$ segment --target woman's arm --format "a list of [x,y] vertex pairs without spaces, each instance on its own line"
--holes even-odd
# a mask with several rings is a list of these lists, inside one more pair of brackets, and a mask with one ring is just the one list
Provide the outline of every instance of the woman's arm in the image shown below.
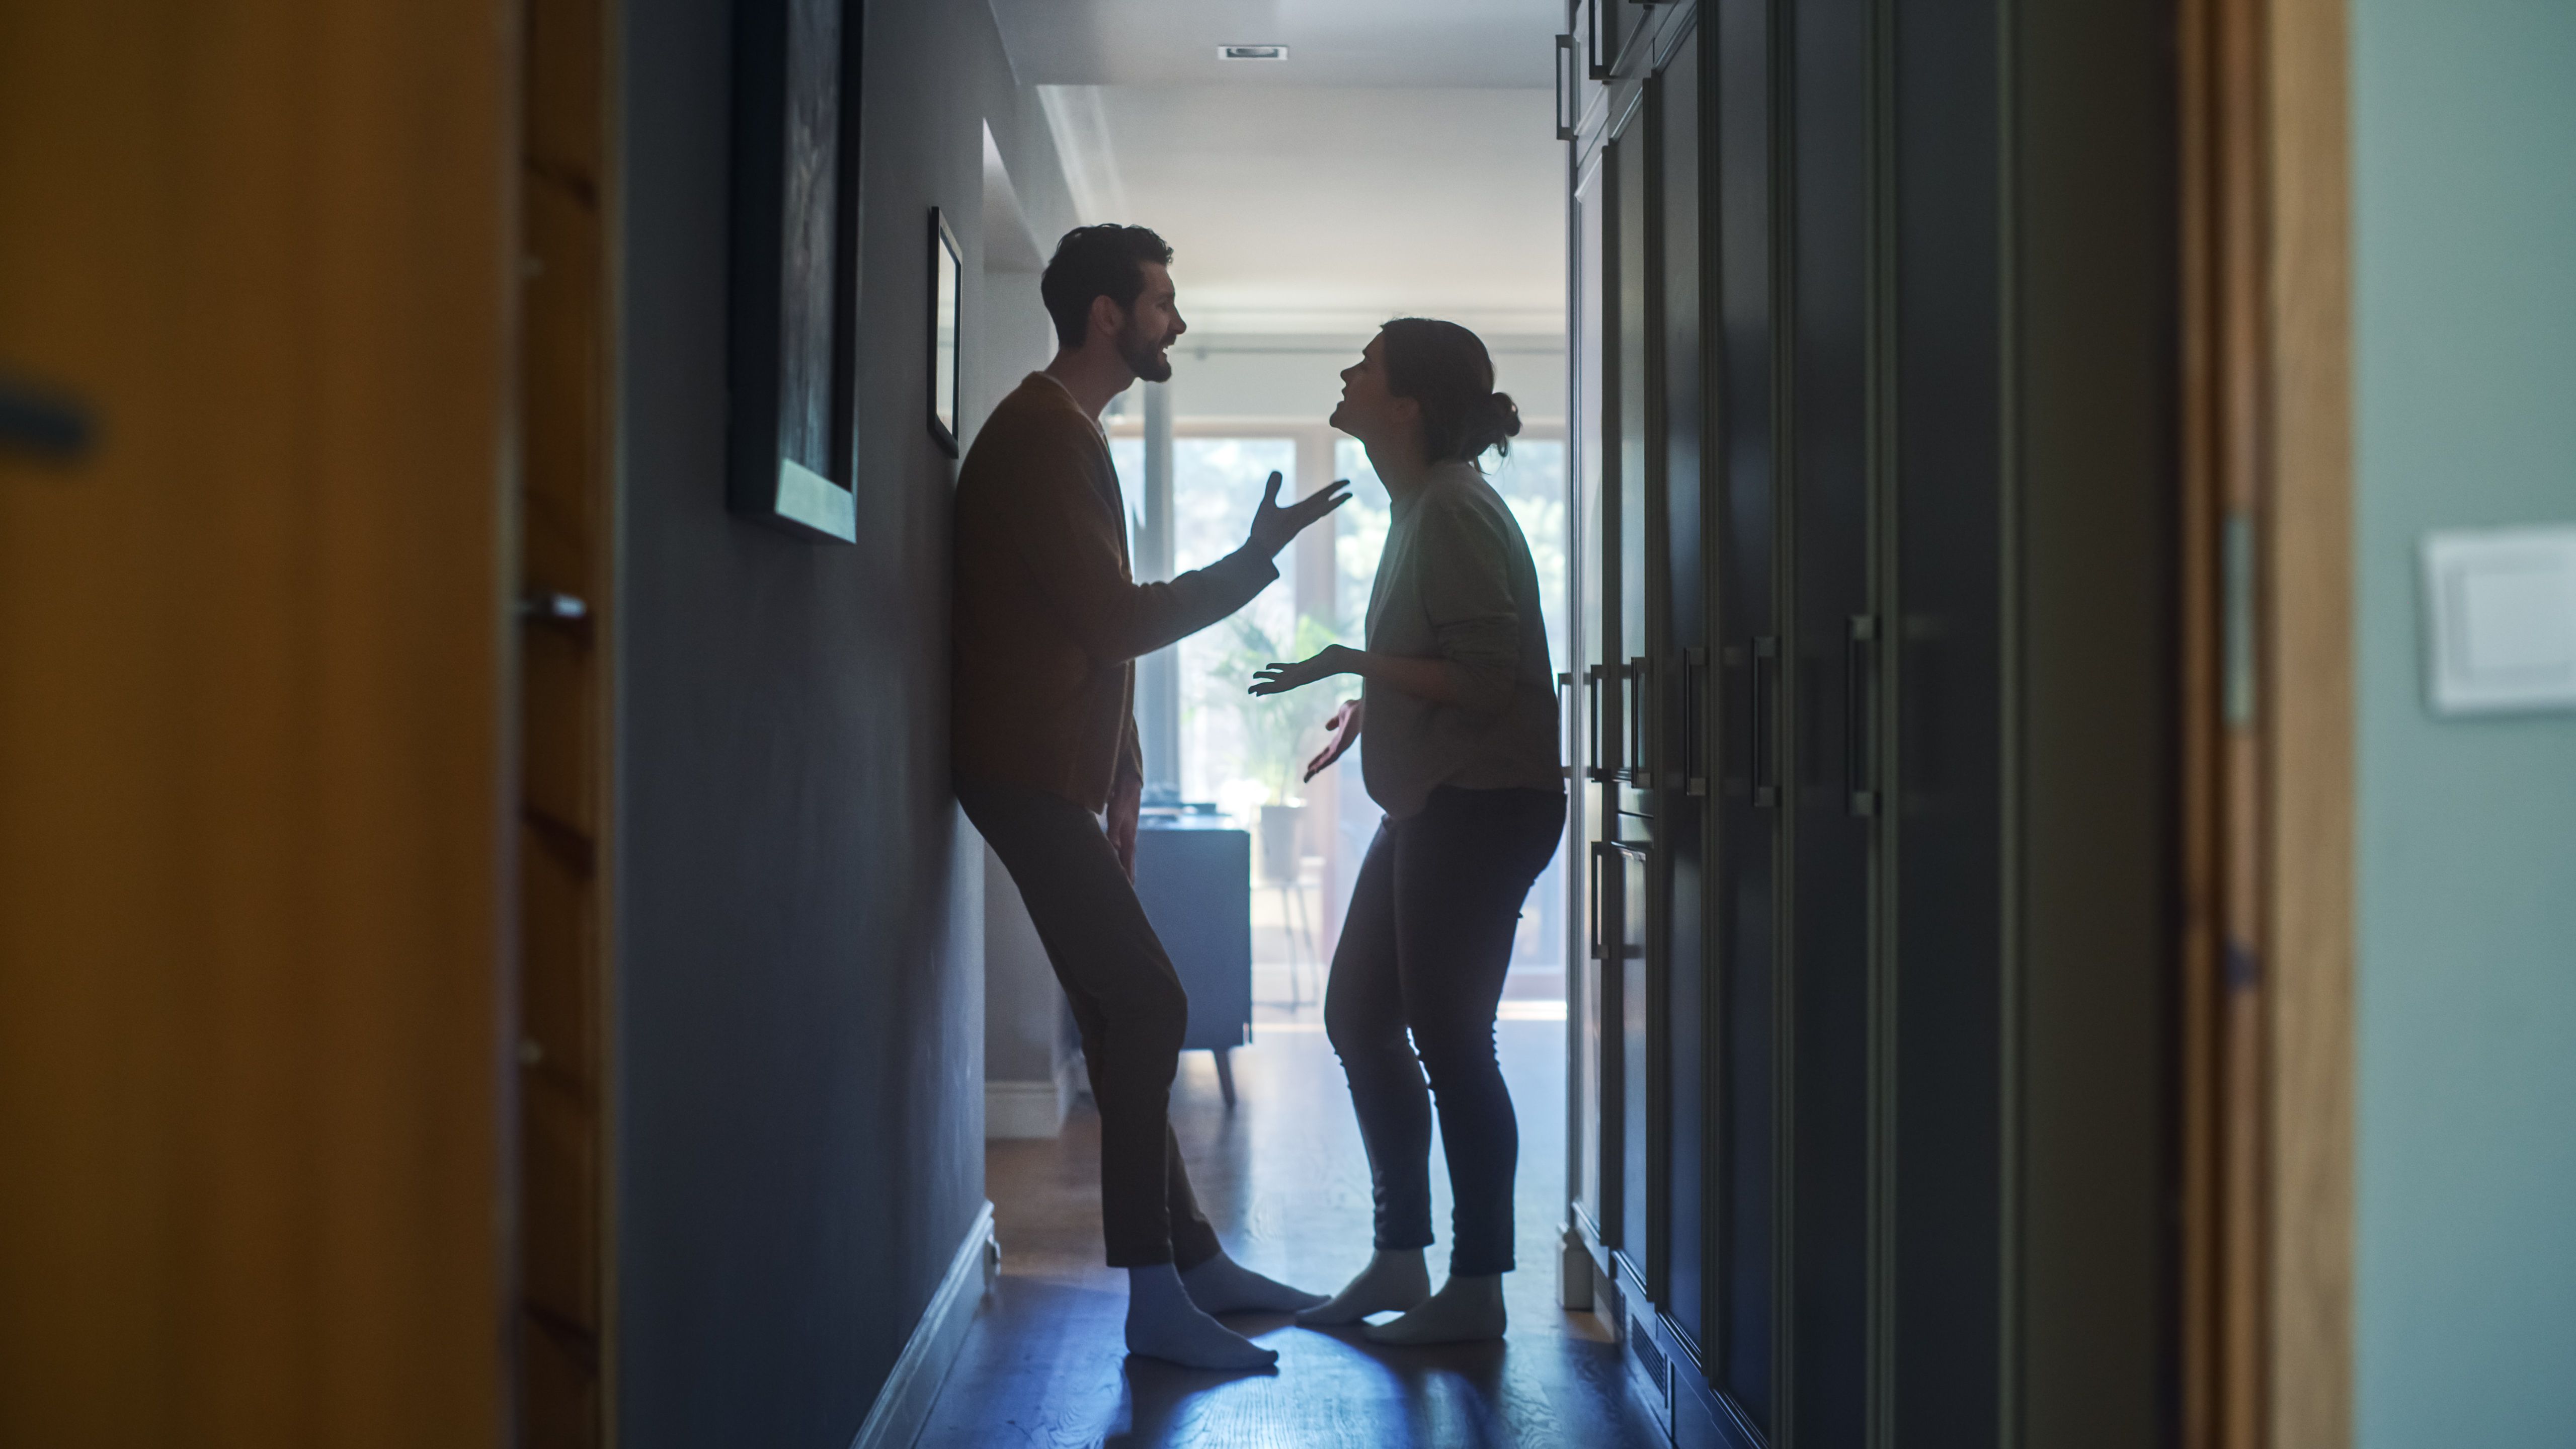
[[1400,656],[1333,645],[1306,660],[1290,663],[1274,663],[1257,673],[1249,692],[1257,696],[1283,693],[1318,680],[1348,673],[1439,704],[1458,704],[1464,693],[1457,666],[1447,659]]

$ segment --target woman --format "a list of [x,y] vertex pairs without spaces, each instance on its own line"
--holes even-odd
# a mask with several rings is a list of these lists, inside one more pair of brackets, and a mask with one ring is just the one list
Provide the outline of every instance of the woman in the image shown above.
[[[1309,780],[1346,752],[1366,728],[1363,781],[1386,815],[1356,880],[1326,991],[1326,1030],[1344,1065],[1375,1181],[1375,1256],[1330,1302],[1299,1316],[1306,1325],[1349,1325],[1380,1311],[1405,1310],[1402,1318],[1366,1329],[1375,1341],[1420,1344],[1499,1338],[1506,1327],[1500,1275],[1512,1268],[1517,1125],[1495,1054],[1494,1022],[1523,898],[1557,846],[1565,812],[1556,702],[1534,564],[1512,512],[1483,478],[1476,459],[1520,430],[1514,403],[1496,390],[1490,355],[1472,332],[1448,322],[1408,318],[1388,323],[1349,370],[1331,424],[1362,441],[1392,500],[1392,522],[1368,608],[1364,651],[1334,646],[1309,659],[1260,671],[1251,692],[1271,695],[1344,673],[1360,676],[1361,691],[1332,717],[1333,739],[1307,768]],[[1432,1242],[1428,1154],[1434,1095],[1454,1194],[1453,1253],[1448,1283],[1431,1296],[1423,1250]]]

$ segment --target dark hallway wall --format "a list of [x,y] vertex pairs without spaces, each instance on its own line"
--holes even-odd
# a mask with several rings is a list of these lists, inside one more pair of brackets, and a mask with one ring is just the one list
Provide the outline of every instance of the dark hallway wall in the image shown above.
[[730,10],[708,0],[639,0],[625,8],[623,49],[621,506],[617,1188],[619,1415],[628,1445],[845,1445],[856,1431],[982,1203],[980,869],[981,847],[960,823],[946,784],[946,598],[952,464],[926,431],[927,210],[946,208],[965,248],[971,309],[980,272],[981,126],[989,121],[1041,236],[1061,231],[1071,205],[1034,96],[1015,87],[987,5],[956,0],[874,0],[866,6],[856,545],[803,543],[729,515],[724,504]]

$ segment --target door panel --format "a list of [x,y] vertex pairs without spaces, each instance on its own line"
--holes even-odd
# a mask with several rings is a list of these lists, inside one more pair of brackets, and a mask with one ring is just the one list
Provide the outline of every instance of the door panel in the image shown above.
[[1582,1059],[1575,1067],[1580,1094],[1578,1205],[1603,1245],[1617,1243],[1620,1223],[1620,1077],[1623,1016],[1615,954],[1605,944],[1616,936],[1612,882],[1602,878],[1600,845],[1613,836],[1606,796],[1618,738],[1616,590],[1618,586],[1615,429],[1606,404],[1613,397],[1616,261],[1608,246],[1615,233],[1610,198],[1617,186],[1604,157],[1597,157],[1578,179],[1575,193],[1577,434],[1574,483],[1581,526],[1578,680],[1582,771],[1572,794],[1579,801],[1590,885],[1588,949],[1584,957]]
[[1872,833],[1875,821],[1858,792],[1866,683],[1871,592],[1871,226],[1875,223],[1871,0],[1798,0],[1793,38],[1789,383],[1789,622],[1784,653],[1795,725],[1785,733],[1793,890],[1788,953],[1792,962],[1794,1291],[1795,1434],[1800,1444],[1860,1446],[1867,1417],[1870,1273],[1875,1257],[1870,1230]]
[[1655,901],[1652,886],[1652,851],[1643,845],[1621,843],[1605,847],[1605,870],[1618,912],[1612,957],[1621,986],[1623,1055],[1620,1089],[1626,1109],[1622,1117],[1622,1258],[1645,1279],[1647,1296],[1654,1297],[1659,1267],[1658,1231],[1661,1220],[1661,1154],[1655,1150],[1661,1114],[1655,1108],[1655,1053],[1645,1048],[1659,1024],[1651,988]]
[[1613,172],[1615,287],[1613,292],[1615,364],[1611,406],[1616,432],[1616,608],[1621,732],[1614,786],[1615,809],[1629,815],[1650,816],[1655,684],[1650,633],[1650,597],[1658,570],[1651,535],[1655,530],[1652,470],[1654,412],[1649,347],[1655,329],[1651,199],[1657,190],[1650,166],[1650,125],[1634,122],[1605,148],[1604,165]]
[[1661,850],[1662,959],[1666,1099],[1663,1141],[1669,1188],[1665,1309],[1692,1350],[1704,1356],[1708,1347],[1709,1049],[1706,813],[1708,642],[1701,441],[1706,421],[1701,235],[1701,103],[1699,30],[1693,26],[1653,84],[1648,105],[1657,187],[1655,347],[1659,524],[1656,658],[1668,687],[1660,692],[1656,735],[1664,743],[1653,772],[1656,827]]
[[508,901],[510,632],[504,550],[516,236],[511,220],[515,54],[510,5],[349,6],[322,0],[10,0],[0,44],[0,375],[75,401],[96,424],[89,447],[50,457],[0,447],[0,1286],[0,1442],[15,1446],[467,1446],[499,1442],[508,1422],[509,1238]]
[[1714,264],[1718,409],[1710,449],[1714,502],[1710,517],[1716,752],[1712,805],[1716,842],[1710,869],[1717,998],[1717,1317],[1711,1377],[1758,1428],[1770,1427],[1774,1397],[1776,1162],[1776,929],[1779,702],[1775,588],[1776,506],[1774,423],[1774,45],[1771,0],[1720,0],[1713,8]]

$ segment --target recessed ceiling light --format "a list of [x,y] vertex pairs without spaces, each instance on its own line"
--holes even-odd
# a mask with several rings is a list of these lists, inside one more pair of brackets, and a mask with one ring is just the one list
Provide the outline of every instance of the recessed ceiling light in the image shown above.
[[1238,45],[1224,45],[1219,48],[1220,59],[1230,61],[1285,61],[1289,54],[1289,46],[1282,44],[1242,44]]

